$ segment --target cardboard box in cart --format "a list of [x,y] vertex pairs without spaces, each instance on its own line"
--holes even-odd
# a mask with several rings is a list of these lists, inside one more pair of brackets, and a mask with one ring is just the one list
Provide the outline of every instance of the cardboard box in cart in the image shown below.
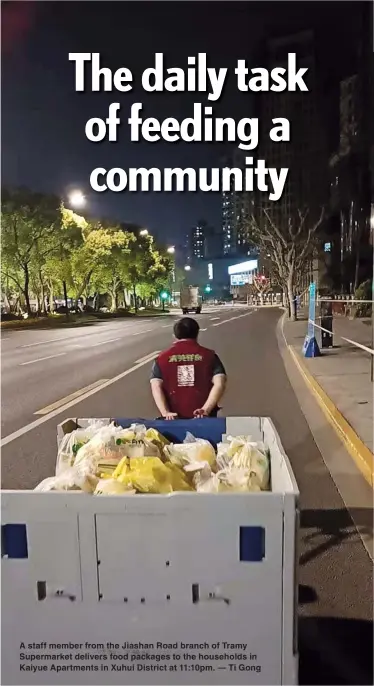
[[[2,622],[2,684],[13,684],[297,684],[296,588],[298,511],[298,491],[291,467],[270,419],[234,417],[193,421],[193,435],[219,442],[223,435],[251,435],[254,440],[264,440],[271,453],[272,492],[233,494],[178,493],[169,495],[93,496],[78,492],[56,493],[9,491],[2,492]],[[147,426],[154,426],[176,442],[182,441],[192,422],[145,422]],[[70,421],[59,427],[59,434],[87,424],[87,420]],[[115,420],[125,427],[135,420]]]

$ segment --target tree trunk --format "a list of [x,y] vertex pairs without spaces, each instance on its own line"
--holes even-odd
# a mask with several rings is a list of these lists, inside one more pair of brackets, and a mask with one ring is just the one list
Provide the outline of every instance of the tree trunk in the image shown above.
[[293,277],[294,276],[290,275],[287,280],[287,295],[289,310],[289,314],[291,321],[297,321],[297,314],[296,303],[294,293],[293,281]]
[[112,292],[110,289],[109,293],[111,300],[111,302],[110,311],[113,312],[116,310],[116,293],[113,289]]
[[133,290],[134,304],[134,308],[136,314],[138,311],[138,307],[136,291],[136,286],[137,285],[133,284]]
[[28,264],[24,264],[23,268],[24,270],[24,287],[23,292],[25,299],[26,306],[26,310],[28,315],[31,316],[32,312],[31,308],[29,292],[29,271]]
[[66,315],[68,318],[69,314],[68,301],[67,289],[67,285],[65,279],[63,282],[63,288],[64,298],[66,310]]

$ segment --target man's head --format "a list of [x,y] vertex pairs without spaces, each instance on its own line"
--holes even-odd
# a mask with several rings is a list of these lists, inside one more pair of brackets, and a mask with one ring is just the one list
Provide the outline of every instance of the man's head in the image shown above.
[[175,338],[179,340],[186,339],[196,340],[198,338],[199,330],[199,324],[193,318],[185,317],[176,322],[174,326],[174,334]]

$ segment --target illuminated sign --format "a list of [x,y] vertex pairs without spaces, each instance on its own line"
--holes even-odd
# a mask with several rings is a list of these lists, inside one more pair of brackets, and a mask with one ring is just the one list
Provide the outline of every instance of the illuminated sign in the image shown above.
[[208,276],[209,280],[213,280],[213,265],[214,264],[210,263],[208,265]]
[[246,273],[256,270],[258,267],[258,260],[249,260],[251,261],[244,262],[239,264],[233,265],[228,268],[228,271],[229,275],[243,274]]
[[324,244],[324,251],[327,252],[331,252],[331,242],[328,242]]
[[242,286],[247,284],[251,285],[253,282],[253,277],[251,274],[247,273],[240,273],[242,274],[238,274],[230,275],[230,285],[233,286]]

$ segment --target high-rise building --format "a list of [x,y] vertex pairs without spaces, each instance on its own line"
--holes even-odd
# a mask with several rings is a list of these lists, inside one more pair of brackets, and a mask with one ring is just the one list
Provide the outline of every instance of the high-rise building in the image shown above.
[[[267,193],[257,193],[256,206],[261,215],[261,209],[266,209],[274,220],[280,227],[299,211],[308,207],[310,212],[317,212],[328,197],[328,178],[325,172],[327,155],[326,126],[323,118],[324,112],[321,81],[317,76],[317,61],[315,51],[315,39],[313,31],[304,31],[297,34],[267,41],[266,48],[265,61],[268,68],[287,66],[288,53],[296,53],[297,68],[308,68],[305,79],[309,92],[296,91],[270,92],[262,93],[258,97],[259,111],[258,115],[261,123],[259,154],[259,158],[266,160],[267,167],[285,168],[289,170],[284,192],[278,201],[270,201]],[[289,142],[273,142],[268,135],[273,125],[272,120],[280,117],[289,119],[291,133]]]
[[[233,179],[232,185],[229,191],[222,192],[222,223],[223,253],[228,256],[241,254],[246,255],[251,254],[251,247],[248,237],[248,220],[252,211],[251,204],[253,194],[246,192],[235,191]],[[236,150],[230,157],[226,157],[223,164],[231,168],[236,168],[245,169],[245,164],[244,158],[246,154],[240,150]]]
[[207,229],[208,229],[207,224],[204,220],[200,220],[197,224],[191,231],[191,236],[190,240],[191,248],[191,257],[194,259],[201,259],[205,257],[205,248]]

